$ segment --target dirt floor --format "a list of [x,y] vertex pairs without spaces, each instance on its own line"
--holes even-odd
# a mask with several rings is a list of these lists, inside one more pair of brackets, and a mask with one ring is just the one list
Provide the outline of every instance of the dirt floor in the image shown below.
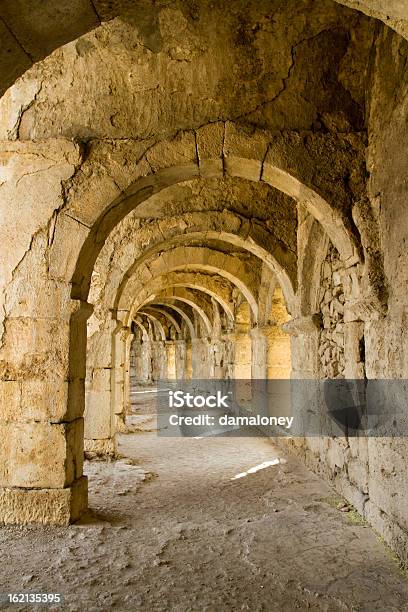
[[[119,447],[124,458],[114,462],[88,462],[85,469],[89,477],[91,514],[79,523],[66,528],[0,528],[0,592],[58,592],[64,595],[64,603],[57,609],[79,611],[110,610],[183,611],[198,610],[219,612],[224,610],[277,611],[311,610],[338,611],[408,611],[408,584],[389,552],[370,529],[352,512],[341,512],[334,492],[290,456],[284,456],[268,439],[251,437],[185,439],[159,437],[154,429],[155,419],[150,413],[143,416],[141,395],[132,420],[135,433],[120,436]],[[5,606],[1,609],[28,610],[33,606]],[[249,469],[265,462],[270,466],[248,473]]]

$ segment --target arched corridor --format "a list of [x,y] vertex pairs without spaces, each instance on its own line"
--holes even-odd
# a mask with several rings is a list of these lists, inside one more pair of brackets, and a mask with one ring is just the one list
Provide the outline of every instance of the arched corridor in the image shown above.
[[[9,569],[4,568],[7,588],[19,589],[13,578],[25,541],[27,566],[43,565],[42,575],[30,568],[27,589],[53,590],[52,567],[58,567],[79,591],[78,609],[234,609],[404,610],[408,606],[404,579],[396,566],[408,564],[407,402],[408,356],[407,187],[408,11],[402,0],[170,0],[62,0],[58,3],[4,0],[0,5],[0,503],[0,544],[16,549]],[[176,390],[215,410],[199,436],[191,423],[174,424],[169,413]],[[232,421],[208,425],[226,406]],[[202,393],[224,400],[211,407]],[[98,596],[96,586],[105,571],[105,587]],[[109,586],[124,579],[124,594]],[[252,430],[239,427],[253,417]],[[191,584],[191,601],[181,581]]]

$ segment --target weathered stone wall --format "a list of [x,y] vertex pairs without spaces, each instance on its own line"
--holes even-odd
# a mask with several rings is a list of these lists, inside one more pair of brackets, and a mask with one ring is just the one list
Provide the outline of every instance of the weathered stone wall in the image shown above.
[[[408,166],[407,148],[408,132],[406,121],[408,81],[405,69],[408,56],[408,43],[387,28],[379,27],[372,62],[370,103],[368,109],[368,140],[367,167],[369,172],[368,193],[371,209],[364,203],[355,202],[354,217],[362,228],[371,215],[379,221],[379,235],[366,234],[365,245],[372,253],[382,251],[388,294],[386,311],[376,308],[364,294],[367,269],[362,273],[357,269],[345,274],[340,267],[341,284],[345,297],[344,316],[336,315],[337,321],[333,320],[325,301],[326,292],[329,288],[327,304],[331,303],[335,284],[333,276],[330,287],[328,261],[323,265],[323,287],[320,295],[323,315],[329,318],[320,334],[320,376],[326,376],[332,372],[325,357],[325,350],[334,348],[331,342],[328,346],[327,331],[343,319],[344,339],[344,370],[338,374],[347,378],[390,379],[403,379],[408,377],[408,341],[407,308],[408,256],[407,252],[408,226],[405,207],[407,187],[404,177]],[[305,458],[307,462],[335,484],[339,491],[343,493],[385,538],[403,559],[407,562],[408,496],[405,475],[408,461],[408,445],[405,438],[362,438],[350,438],[344,443],[339,440],[309,439],[306,447]]]
[[[379,218],[380,236],[370,236],[369,250],[376,251],[379,242],[384,255],[384,265],[388,288],[388,309],[386,313],[379,311],[367,300],[359,305],[364,287],[364,278],[358,270],[340,271],[345,297],[345,308],[343,320],[345,370],[340,374],[348,378],[404,378],[408,377],[407,340],[408,329],[405,313],[407,309],[407,250],[408,226],[404,206],[407,195],[406,183],[402,178],[408,165],[406,146],[408,131],[406,123],[408,81],[404,69],[408,55],[408,44],[386,28],[380,28],[373,62],[371,104],[369,111],[369,133],[368,168],[370,172],[369,193],[372,214]],[[306,461],[335,484],[339,491],[343,493],[385,538],[403,559],[407,562],[408,504],[408,492],[404,476],[408,459],[408,444],[405,438],[362,438],[350,438],[346,441],[316,438],[308,440],[305,456]],[[323,315],[327,317],[331,329],[334,323],[323,297],[330,288],[328,297],[332,297],[335,284],[332,274],[332,287],[328,287],[329,269],[326,261],[323,266],[324,290],[321,294]],[[355,216],[361,223],[361,216],[367,218],[368,210],[356,206]],[[319,351],[324,361],[321,375],[328,375],[322,344]],[[325,329],[319,333],[328,342]],[[336,260],[335,267],[341,265]]]
[[[376,318],[374,313],[365,325],[365,348],[367,377],[408,379],[408,249],[408,218],[406,212],[406,203],[408,195],[406,172],[408,165],[408,128],[406,119],[408,111],[408,77],[406,69],[408,54],[408,42],[385,27],[381,27],[377,37],[368,125],[369,132],[368,169],[370,173],[369,193],[374,212],[379,220],[381,245],[384,255],[384,265],[388,286],[388,310],[385,316]],[[408,524],[408,492],[405,475],[408,462],[408,444],[405,438],[389,439],[372,439],[368,441],[370,498],[367,504],[367,514],[374,527],[386,537],[406,560]],[[406,399],[398,407],[406,411]]]
[[377,39],[372,80],[371,102],[368,117],[369,125],[368,170],[370,174],[368,185],[373,211],[379,221],[380,229],[380,239],[384,260],[384,266],[388,284],[388,310],[385,317],[380,317],[377,321],[373,316],[366,329],[367,373],[369,377],[408,377],[408,328],[406,319],[408,270],[408,254],[406,246],[408,230],[406,211],[407,184],[405,179],[408,157],[406,144],[408,136],[406,119],[408,104],[407,96],[408,84],[406,65],[408,54],[408,43],[387,28],[381,28]]

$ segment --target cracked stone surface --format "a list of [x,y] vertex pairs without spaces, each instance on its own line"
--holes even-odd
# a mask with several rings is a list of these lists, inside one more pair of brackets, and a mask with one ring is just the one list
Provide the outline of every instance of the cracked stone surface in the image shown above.
[[[119,16],[126,21],[137,24],[143,48],[154,53],[160,51],[163,45],[163,32],[159,29],[160,19],[160,8],[181,8],[183,17],[198,20],[200,13],[200,3],[187,1],[175,3],[156,2],[152,11],[149,2],[140,2],[135,6],[127,0],[64,0],[58,3],[57,11],[54,3],[47,1],[34,8],[30,2],[3,0],[0,12],[0,29],[3,43],[0,55],[0,91],[4,92],[15,80],[36,62],[49,54],[55,49],[98,27],[103,23]],[[404,0],[336,0],[338,4],[352,8],[380,20],[404,36],[408,37],[408,9]],[[177,46],[171,49],[171,57],[176,61],[185,61],[188,57],[185,48]],[[78,53],[83,57],[90,49],[86,41],[78,46]]]
[[332,2],[265,0],[242,4],[238,1],[218,4],[203,0],[192,10],[188,3],[180,1],[169,4],[145,2],[142,10],[105,23],[92,32],[58,49],[43,61],[33,66],[4,96],[1,103],[0,138],[36,139],[60,136],[85,140],[92,138],[131,138],[142,139],[173,134],[180,130],[227,118],[251,123],[270,130],[293,129],[326,129],[338,131],[361,130],[364,126],[364,89],[374,31],[374,22],[358,11],[352,11]]
[[[85,467],[90,481],[90,515],[68,528],[3,528],[0,533],[0,550],[7,563],[2,565],[0,576],[3,591],[60,592],[65,595],[65,610],[214,610],[292,611],[296,609],[335,611],[400,612],[408,608],[408,586],[388,552],[368,526],[359,523],[353,513],[342,512],[336,507],[339,501],[332,489],[265,438],[224,438],[180,439],[159,437],[154,429],[155,418],[150,413],[132,418],[134,434],[120,436],[120,448],[123,458],[114,462],[91,462]],[[275,465],[235,480],[234,476],[264,462],[276,459]],[[13,606],[21,611],[29,608]]]

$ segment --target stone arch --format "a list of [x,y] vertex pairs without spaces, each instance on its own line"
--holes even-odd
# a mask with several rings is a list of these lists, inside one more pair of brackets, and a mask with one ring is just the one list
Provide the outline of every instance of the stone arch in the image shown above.
[[[240,226],[238,231],[242,231],[242,235],[238,235],[232,232],[209,230],[197,231],[191,228],[187,228],[183,234],[172,237],[145,252],[141,258],[142,260],[149,257],[153,254],[171,246],[180,246],[184,244],[188,244],[193,240],[204,244],[208,241],[215,240],[220,240],[245,250],[254,255],[267,264],[271,268],[282,287],[284,291],[288,304],[293,308],[295,297],[293,285],[295,283],[296,257],[291,254],[287,257],[288,268],[290,271],[290,275],[276,261],[274,257],[259,240],[259,236],[262,230],[258,230],[257,242],[255,242],[255,232],[250,233],[250,226],[253,230],[253,225],[249,222],[239,220]],[[131,275],[133,270],[139,264],[136,262],[127,272],[126,275]],[[264,231],[265,242],[269,239]],[[208,219],[208,225],[211,225],[211,219]],[[202,213],[203,216],[210,213]]]
[[227,283],[231,285],[227,280],[215,275],[209,275],[202,272],[197,272],[174,271],[162,275],[153,280],[149,283],[149,287],[140,292],[139,297],[141,301],[148,299],[150,295],[159,293],[168,297],[188,297],[186,290],[190,289],[199,291],[215,299],[232,322],[234,315],[231,305],[232,294],[228,290],[225,285]]
[[[192,247],[176,247],[162,252],[157,256],[152,255],[150,259],[142,258],[140,266],[135,268],[132,276],[124,276],[125,284],[112,312],[117,323],[114,335],[111,331],[111,324],[102,328],[97,344],[93,345],[87,360],[91,363],[101,354],[107,356],[107,362],[98,366],[104,372],[111,369],[111,397],[101,397],[99,402],[95,402],[98,392],[96,388],[91,408],[87,406],[86,421],[91,424],[93,420],[92,411],[97,408],[99,412],[103,409],[106,421],[111,422],[111,410],[115,411],[117,425],[109,430],[113,444],[115,429],[123,427],[123,419],[127,412],[127,381],[130,368],[128,351],[123,343],[121,331],[129,329],[133,320],[140,316],[147,317],[160,333],[161,341],[165,341],[165,335],[156,317],[142,309],[148,302],[155,303],[163,291],[168,291],[168,282],[163,280],[172,278],[172,283],[180,286],[176,295],[169,295],[170,298],[186,303],[195,310],[203,321],[209,338],[212,336],[212,325],[210,319],[194,298],[186,292],[186,285],[190,285],[192,290],[198,290],[202,284],[204,294],[217,297],[222,304],[223,291],[220,298],[217,286],[213,282],[214,277],[224,278],[241,293],[242,287],[244,303],[254,306],[251,310],[256,321],[257,291],[258,278],[256,273],[246,261],[241,261],[238,257],[208,248]],[[89,425],[86,444],[87,452],[92,451],[100,445],[97,433]],[[162,350],[157,344],[152,345],[154,364],[157,351]],[[198,268],[201,272],[198,283],[191,272]],[[112,360],[109,360],[109,347],[112,343]],[[122,363],[114,358],[116,354],[122,356]],[[203,280],[204,276],[208,278],[208,287]],[[204,352],[210,348],[202,346]],[[90,371],[92,380],[95,375]],[[212,292],[207,288],[212,285]]]
[[[101,202],[95,202],[95,212],[87,213],[87,220],[93,225],[81,249],[72,281],[72,297],[87,298],[88,277],[94,261],[112,227],[133,209],[140,206],[142,212],[146,213],[150,196],[175,183],[200,177],[208,178],[221,177],[226,174],[254,181],[263,181],[293,197],[321,222],[332,235],[347,262],[360,260],[360,250],[357,237],[346,213],[350,204],[350,197],[331,171],[331,166],[324,172],[325,168],[320,168],[322,174],[316,175],[315,169],[329,149],[332,154],[338,137],[307,134],[307,139],[294,134],[273,136],[263,131],[238,128],[233,124],[220,122],[199,129],[178,134],[171,142],[160,142],[144,151],[138,168],[139,180],[132,184],[107,207]],[[68,209],[79,219],[81,213],[74,196],[69,201]],[[347,151],[342,150],[340,167],[350,167],[351,159],[347,159]],[[331,201],[336,200],[336,207],[331,207],[321,193],[327,195]],[[251,308],[255,314],[257,310],[256,301],[252,299]],[[106,209],[98,219],[96,211],[101,207]],[[128,308],[119,302],[116,309],[124,311]],[[361,144],[357,139],[354,149],[358,149]],[[274,251],[274,258],[278,259],[279,252]],[[213,155],[218,149],[218,157]],[[308,138],[308,145],[306,149],[305,142]],[[332,192],[336,184],[336,193]]]
[[[151,292],[147,289],[140,292],[139,299],[144,302],[149,299],[151,293],[161,296],[161,298],[174,299],[178,300],[183,298],[193,302],[197,306],[195,301],[191,295],[191,291],[197,291],[216,300],[216,301],[230,319],[233,320],[233,312],[229,301],[227,292],[221,291],[221,287],[210,287],[213,282],[215,286],[218,279],[225,280],[220,277],[196,273],[187,273],[173,272],[156,278],[150,285],[155,289]],[[195,279],[199,274],[200,280]]]
[[162,324],[158,317],[149,313],[144,312],[146,311],[142,311],[137,314],[144,316],[152,322],[153,327],[157,329],[159,335],[162,341],[166,341],[166,334]]
[[190,339],[195,339],[196,335],[194,327],[191,320],[186,312],[180,307],[179,307],[169,300],[166,302],[166,298],[160,297],[154,300],[154,306],[164,306],[178,313],[185,322],[190,334]]
[[[185,213],[169,219],[160,219],[125,235],[116,246],[114,255],[119,264],[108,277],[106,293],[113,293],[120,289],[121,276],[124,276],[123,283],[141,263],[164,250],[192,242],[205,244],[217,240],[247,251],[266,263],[277,277],[285,293],[289,308],[293,308],[295,301],[294,286],[296,282],[296,254],[287,250],[265,225],[260,222],[248,219],[228,210]],[[274,252],[280,253],[280,262],[275,258]],[[135,254],[135,244],[138,245],[139,252]]]
[[[55,392],[62,386],[66,390],[66,398],[57,402],[57,419],[65,424],[69,413],[70,429],[77,440],[82,439],[83,387],[86,363],[86,319],[90,314],[90,306],[86,302],[95,261],[107,237],[118,222],[132,210],[142,205],[146,207],[150,196],[175,183],[198,178],[222,177],[226,174],[256,181],[261,180],[282,190],[304,204],[306,209],[320,221],[347,264],[362,260],[359,242],[350,220],[351,197],[344,179],[361,157],[363,139],[353,134],[346,146],[339,136],[328,134],[269,134],[264,131],[241,128],[229,123],[220,122],[180,133],[172,140],[155,143],[132,143],[138,161],[130,168],[127,180],[129,186],[122,192],[115,184],[115,174],[109,178],[109,171],[100,164],[98,173],[87,175],[82,170],[76,172],[61,208],[59,200],[49,231],[52,236],[47,256],[52,263],[49,273],[52,279],[58,279],[59,287],[67,291],[70,278],[72,282],[71,301],[64,298],[64,307],[58,311],[60,320],[52,322],[58,332],[59,355],[58,371],[53,366],[54,353],[50,354],[48,341],[39,340],[29,357],[17,358],[7,344],[5,352],[10,371],[30,376],[29,360],[35,360],[37,371],[53,371],[54,379],[49,383]],[[79,441],[75,448],[75,458],[70,459],[69,484],[78,480],[85,489],[87,483],[82,478],[81,458],[82,446]],[[38,234],[31,251],[23,261],[22,270],[30,262],[42,266],[46,257],[34,259],[42,247],[43,234]],[[19,336],[28,343],[41,317],[35,314]],[[58,487],[66,474],[65,460],[60,457],[58,467]],[[48,435],[56,435],[57,429],[49,421],[43,426]],[[110,182],[113,191],[97,189],[102,178]],[[47,482],[43,470],[37,480],[27,480],[25,484]],[[55,330],[50,327],[44,336],[55,338]],[[64,445],[68,434],[60,427]],[[18,486],[18,480],[9,480],[10,486]],[[33,304],[33,290],[27,298]],[[82,166],[92,165],[91,157]],[[109,148],[109,143],[102,143],[102,147]],[[50,291],[58,294],[54,286]],[[9,320],[7,326],[15,324]]]
[[[185,293],[190,289],[198,290],[209,296],[214,297],[226,314],[229,320],[233,321],[233,313],[230,302],[232,298],[227,286],[228,281],[219,277],[197,272],[191,272],[175,271],[162,277],[158,277],[154,280],[149,282],[148,288],[143,289],[139,294],[140,304],[149,298],[151,294],[162,293],[165,286],[166,295],[170,291],[176,296],[187,298],[192,298]],[[94,320],[93,314],[87,323],[90,328],[88,332],[88,360],[91,365],[93,361],[93,355],[107,352],[102,350],[100,342],[98,338],[104,330],[110,328],[112,324],[109,320],[109,311],[115,307],[113,300],[107,299],[112,291],[104,293],[104,311]],[[211,326],[208,320],[204,317],[203,323],[207,328],[209,335]],[[101,316],[103,319],[102,327],[101,324]],[[201,311],[198,313],[201,318]],[[198,306],[194,304],[195,309]]]
[[133,320],[134,324],[141,330],[143,339],[148,339],[148,333],[145,328],[141,322],[135,319]]
[[135,318],[134,321],[138,323],[146,329],[148,337],[154,340],[155,338],[155,330],[153,326],[152,321],[143,315]]
[[[128,374],[130,370],[129,356],[125,344],[128,335],[125,330],[130,329],[132,320],[137,320],[137,310],[147,302],[152,295],[163,292],[163,286],[167,294],[171,285],[177,285],[171,292],[170,298],[176,299],[193,307],[203,321],[209,337],[212,333],[212,323],[198,303],[188,292],[187,285],[196,290],[201,288],[206,295],[215,296],[228,313],[230,297],[224,284],[220,284],[217,277],[199,274],[200,278],[197,283],[197,273],[177,272],[157,276],[155,280],[150,280],[143,290],[129,293],[128,310],[113,311],[113,320],[107,320],[95,336],[90,338],[87,357],[87,396],[85,418],[87,424],[86,431],[86,449],[88,453],[107,448],[108,442],[100,442],[100,438],[110,439],[109,450],[113,442],[114,429],[112,429],[110,411],[114,409],[119,427],[124,426],[119,416],[126,413],[128,393],[126,389]],[[101,425],[101,408],[108,422],[103,429],[98,425],[98,431],[91,425],[93,421]],[[106,378],[111,371],[110,393],[108,389],[109,383]],[[104,380],[103,395],[101,395],[100,379]],[[138,295],[139,302],[133,305],[134,295]],[[232,319],[234,314],[230,311]]]
[[[207,315],[201,307],[193,300],[186,297],[180,296],[175,296],[172,300],[185,304],[189,305],[192,309],[196,311],[198,315],[202,320],[207,331],[208,335],[210,335],[212,330],[212,326],[210,321]],[[184,316],[188,316],[182,310],[182,309],[176,306],[172,303],[171,298],[162,297],[160,296],[155,297],[153,303],[157,304],[161,303],[166,304],[170,307],[172,307],[175,311],[180,313],[183,312]],[[141,307],[141,308],[145,308],[145,302]],[[193,325],[192,324],[189,318],[189,324]],[[195,337],[195,331],[193,335]],[[133,305],[132,311],[134,307]]]
[[177,321],[170,313],[163,309],[157,307],[157,303],[156,301],[150,305],[144,305],[140,312],[144,312],[149,311],[149,312],[158,313],[165,317],[175,329],[179,337],[181,336],[181,329]]
[[[217,304],[217,305],[226,316],[228,320],[233,321],[234,315],[230,306],[218,293],[207,289],[207,287],[196,284],[189,285],[187,284],[176,283],[168,286],[165,296],[169,299],[174,299],[184,301],[186,300],[186,294],[188,300],[188,294],[189,290],[197,291],[207,296]],[[214,275],[210,278],[214,281]]]
[[[316,176],[315,169],[329,148],[332,154],[337,136],[308,135],[308,148],[304,143],[306,138],[290,135],[272,136],[262,131],[237,127],[233,124],[219,122],[195,131],[179,133],[171,142],[161,142],[145,151],[145,158],[139,164],[146,164],[140,173],[145,175],[125,190],[105,211],[96,221],[94,212],[88,219],[93,225],[86,241],[90,250],[83,245],[76,271],[79,275],[73,277],[73,297],[79,297],[86,286],[86,275],[82,274],[81,256],[85,256],[87,266],[93,266],[92,261],[102,246],[111,228],[137,206],[140,214],[148,214],[150,196],[175,183],[200,177],[208,178],[221,177],[226,174],[254,181],[263,181],[300,201],[330,231],[347,261],[359,259],[358,242],[347,216],[346,211],[350,203],[349,194],[342,190],[341,183],[334,181],[331,171]],[[118,298],[115,306],[117,310],[125,312],[129,310],[130,298],[137,284],[129,289],[129,275],[125,275],[124,281],[118,292]],[[221,267],[225,271],[226,266],[217,264],[212,268],[198,261],[199,268],[218,273]],[[80,210],[76,208],[75,197],[69,201],[69,209],[78,217]],[[274,248],[273,259],[285,261],[284,252]],[[257,320],[257,301],[246,296]],[[330,207],[322,195],[324,193],[336,200],[336,207]],[[145,264],[151,253],[147,253],[136,265]],[[143,280],[151,282],[152,274],[148,272]],[[347,153],[342,149],[340,157],[343,163]],[[333,194],[333,184],[340,185],[339,189]],[[173,237],[175,245],[180,241],[180,237]],[[127,288],[129,296],[124,295],[123,285]],[[354,143],[357,150],[361,144],[358,140]],[[218,152],[218,157],[214,157],[214,145]],[[317,188],[309,187],[315,183],[319,184]],[[304,183],[295,174],[303,176]],[[184,265],[173,269],[184,269]],[[97,202],[96,210],[102,203]],[[246,230],[246,239],[250,233]],[[169,247],[163,242],[163,248]]]
[[118,311],[129,311],[133,301],[132,296],[139,294],[143,284],[151,282],[154,278],[173,271],[182,270],[197,270],[219,275],[229,280],[241,291],[250,305],[255,320],[257,319],[258,307],[256,295],[258,280],[248,268],[238,258],[206,248],[194,247],[178,247],[165,252],[154,260],[154,269],[150,269],[145,262],[130,278],[126,277],[125,282],[119,289],[115,307]]
[[[87,211],[84,219],[82,203],[85,185],[78,185],[69,201],[67,212],[86,224],[90,230],[80,249],[72,280],[72,298],[87,300],[92,270],[99,252],[112,228],[132,210],[148,202],[149,197],[173,184],[198,178],[221,177],[225,174],[255,181],[262,181],[303,203],[307,210],[320,222],[345,261],[362,260],[362,248],[350,215],[351,199],[341,177],[363,161],[363,141],[356,136],[353,142],[346,145],[335,135],[309,133],[305,135],[283,134],[278,135],[259,130],[249,130],[229,122],[218,122],[198,129],[180,133],[172,141],[163,141],[146,148],[134,173],[132,183],[111,202],[96,201],[93,208],[94,212]],[[283,257],[278,248],[273,253],[278,262]],[[91,179],[85,189],[94,191]],[[336,164],[332,156],[337,155]]]
[[[6,340],[5,362],[9,372],[18,371],[26,389],[34,378],[30,372],[30,358],[23,363],[24,373],[20,375],[19,360],[10,349],[10,329],[20,331],[24,342],[35,335],[34,353],[41,365],[35,372],[46,373],[45,379],[52,392],[66,390],[65,381],[70,381],[67,398],[62,393],[54,403],[58,410],[50,413],[49,406],[38,406],[45,423],[34,425],[46,441],[57,440],[60,447],[67,448],[66,456],[59,455],[51,486],[70,489],[62,493],[71,505],[71,485],[81,478],[80,445],[73,441],[82,438],[81,423],[83,390],[80,385],[83,378],[85,342],[84,337],[84,322],[90,310],[86,303],[88,287],[87,282],[94,268],[93,263],[102,245],[117,221],[137,206],[149,207],[149,195],[182,180],[192,180],[200,176],[209,178],[226,174],[271,184],[300,201],[320,221],[348,264],[355,260],[362,261],[361,249],[350,215],[350,207],[353,197],[346,191],[352,189],[349,182],[346,189],[338,177],[346,178],[352,169],[342,137],[331,134],[270,134],[257,130],[238,128],[233,124],[220,123],[181,133],[169,143],[132,143],[135,153],[135,163],[129,171],[124,186],[118,187],[115,174],[109,178],[109,167],[102,164],[99,177],[106,178],[112,188],[109,193],[94,189],[95,183],[81,169],[83,159],[75,157],[72,180],[66,186],[66,193],[50,211],[48,231],[40,232],[33,238],[33,250],[27,254],[26,260],[34,261],[46,233],[50,244],[43,249],[50,263],[50,277],[66,290],[70,279],[74,279],[72,295],[80,304],[70,303],[68,297],[50,284],[46,287],[61,309],[54,307],[62,316],[53,320],[54,329],[48,327],[38,310],[30,311],[32,318],[19,328],[21,321],[9,320]],[[29,477],[23,481],[23,486],[34,488],[44,487],[46,463],[40,457]],[[54,338],[59,347],[58,359],[49,358],[49,339],[57,329],[59,336]],[[363,141],[354,134],[348,142],[349,149],[359,153]],[[333,173],[332,169],[321,162],[325,156],[336,169],[344,166],[345,175]],[[18,488],[21,476],[14,472],[6,483]],[[85,182],[89,199],[81,203]],[[338,144],[340,151],[337,158],[331,154]],[[45,331],[38,342],[37,328]],[[71,338],[67,328],[71,314]],[[21,151],[27,146],[23,143],[16,143]],[[47,377],[47,371],[53,371],[53,379]],[[277,249],[275,256],[278,261],[281,255]],[[38,145],[30,143],[33,151]],[[36,293],[30,285],[31,294]],[[26,402],[30,394],[26,391]]]

